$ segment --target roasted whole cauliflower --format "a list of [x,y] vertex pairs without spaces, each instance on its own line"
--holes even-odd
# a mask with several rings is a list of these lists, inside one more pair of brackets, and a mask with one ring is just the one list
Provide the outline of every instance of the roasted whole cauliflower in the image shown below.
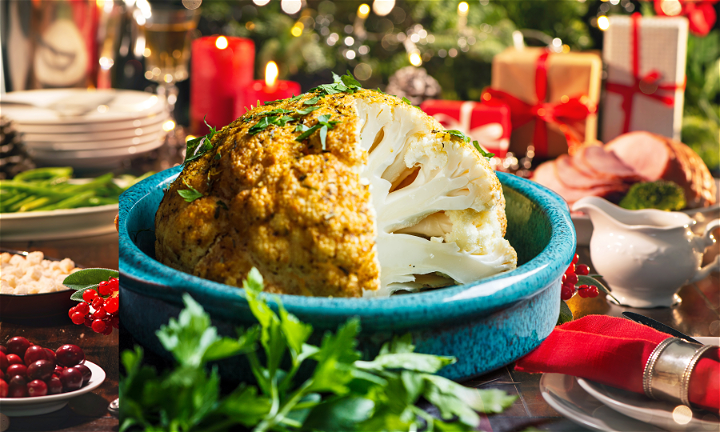
[[506,228],[505,203],[500,182],[480,149],[456,131],[445,131],[437,121],[408,103],[377,91],[363,90],[349,74],[308,93],[255,108],[221,130],[189,144],[185,167],[164,195],[156,215],[156,257],[160,262],[190,274],[239,287],[252,267],[257,267],[264,277],[266,291],[289,294],[344,297],[387,296],[393,292],[466,283],[515,268],[518,257],[504,236]]

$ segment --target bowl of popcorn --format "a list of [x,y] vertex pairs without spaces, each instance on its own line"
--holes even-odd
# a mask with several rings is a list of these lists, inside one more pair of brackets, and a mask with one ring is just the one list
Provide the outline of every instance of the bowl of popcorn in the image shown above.
[[80,269],[70,258],[58,259],[46,258],[42,252],[23,252],[6,250],[0,253],[0,322],[11,319],[42,318],[63,314],[76,303],[70,299],[73,291],[63,285],[63,280],[70,274]]

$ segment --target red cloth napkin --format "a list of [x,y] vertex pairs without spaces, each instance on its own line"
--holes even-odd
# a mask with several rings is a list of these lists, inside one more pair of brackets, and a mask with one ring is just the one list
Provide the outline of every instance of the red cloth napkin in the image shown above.
[[[557,327],[539,347],[517,362],[515,370],[532,373],[560,373],[584,378],[611,386],[643,394],[642,375],[647,360],[657,345],[662,341],[672,336],[626,319],[596,315],[590,315]],[[718,356],[718,349],[714,348],[707,351],[697,364],[690,378],[689,397],[691,403],[715,411],[720,411],[720,360]]]

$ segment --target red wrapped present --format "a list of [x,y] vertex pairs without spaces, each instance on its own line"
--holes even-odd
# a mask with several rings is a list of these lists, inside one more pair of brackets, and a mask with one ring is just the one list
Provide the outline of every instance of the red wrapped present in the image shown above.
[[510,150],[517,155],[525,155],[528,145],[534,145],[536,158],[544,159],[553,158],[565,153],[572,153],[580,144],[594,142],[596,138],[597,104],[599,97],[602,66],[600,57],[593,53],[551,53],[542,48],[525,48],[521,50],[510,48],[493,57],[492,85],[482,93],[482,102],[491,105],[502,103],[510,108],[513,131],[510,142]]
[[485,149],[499,157],[504,157],[508,150],[511,131],[510,114],[508,107],[503,105],[491,106],[477,102],[467,101],[433,100],[428,100],[422,103],[420,107],[423,111],[437,119],[447,130],[459,130],[473,140],[477,140]]

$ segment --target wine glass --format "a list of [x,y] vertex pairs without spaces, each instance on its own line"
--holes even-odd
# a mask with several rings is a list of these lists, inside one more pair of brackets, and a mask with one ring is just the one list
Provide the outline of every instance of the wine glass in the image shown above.
[[191,39],[192,33],[196,28],[199,17],[199,9],[192,10],[153,3],[149,15],[140,27],[141,33],[145,40],[145,47],[143,55],[145,59],[145,78],[158,83],[157,94],[166,98],[171,118],[174,120],[174,107],[177,100],[178,89],[174,83],[188,79],[188,66],[190,55]]

